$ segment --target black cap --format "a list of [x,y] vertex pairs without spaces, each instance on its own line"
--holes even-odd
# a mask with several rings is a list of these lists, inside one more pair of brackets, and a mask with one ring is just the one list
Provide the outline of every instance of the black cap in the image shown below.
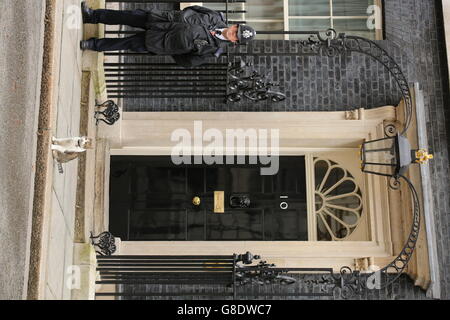
[[238,26],[238,30],[237,34],[239,42],[242,43],[247,42],[253,39],[256,35],[256,31],[251,27],[247,25],[243,25],[239,24]]

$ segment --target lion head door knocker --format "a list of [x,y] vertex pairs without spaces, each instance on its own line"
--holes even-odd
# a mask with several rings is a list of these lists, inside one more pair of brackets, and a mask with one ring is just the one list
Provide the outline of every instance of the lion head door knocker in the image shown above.
[[230,207],[233,208],[240,208],[242,209],[249,208],[251,203],[250,199],[248,195],[232,195],[230,198]]

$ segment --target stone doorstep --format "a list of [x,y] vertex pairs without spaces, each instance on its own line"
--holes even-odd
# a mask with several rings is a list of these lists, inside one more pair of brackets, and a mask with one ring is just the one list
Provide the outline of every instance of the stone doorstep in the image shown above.
[[[90,231],[95,232],[94,221],[95,177],[97,150],[97,128],[94,117],[95,108],[96,102],[103,102],[107,100],[106,86],[103,67],[104,59],[103,53],[88,51],[84,51],[82,57],[82,68],[83,72],[82,85],[80,127],[80,135],[85,135],[93,139],[93,149],[89,150],[79,158],[79,182],[77,188],[77,209],[75,240],[79,242],[89,242]],[[84,26],[84,39],[88,39],[92,37],[104,37],[104,24],[93,25],[89,23]],[[105,0],[85,0],[88,6],[95,9],[100,8],[105,8]]]
[[94,116],[95,106],[95,95],[92,74],[84,71],[82,76],[81,85],[80,126],[80,136],[87,136],[92,139],[93,143],[92,149],[88,149],[85,153],[80,155],[79,159],[76,204],[75,227],[74,236],[75,242],[84,243],[89,241],[90,231],[93,231],[93,208],[95,193],[94,195],[95,173],[95,156],[96,128]]
[[96,141],[95,176],[95,183],[94,192],[95,196],[94,201],[93,234],[97,235],[107,230],[109,224],[108,217],[109,205],[108,201],[109,195],[109,157],[109,140],[98,137]]
[[95,298],[96,265],[96,255],[93,246],[88,243],[74,243],[74,265],[78,267],[77,269],[74,269],[74,286],[72,290],[72,300],[94,300]]
[[[80,289],[72,289],[72,299],[94,299],[96,272],[95,248],[90,244],[89,236],[91,231],[96,236],[107,229],[108,223],[106,213],[108,210],[108,196],[109,188],[106,188],[109,182],[109,144],[107,139],[100,138],[97,134],[99,128],[95,124],[94,112],[96,111],[95,102],[94,81],[92,72],[83,71],[82,81],[81,86],[80,135],[85,135],[94,140],[93,149],[88,150],[78,158],[79,163],[78,168],[78,177],[76,201],[75,229],[74,234],[74,265],[79,266],[80,284]],[[116,239],[117,248],[120,252],[120,239]]]
[[88,150],[78,158],[78,177],[77,184],[75,224],[74,237],[74,265],[79,266],[80,284],[80,289],[76,288],[72,289],[72,299],[93,299],[93,291],[95,294],[95,253],[94,249],[90,244],[90,232],[94,230],[95,173],[96,161],[96,134],[97,130],[94,117],[95,105],[95,100],[94,83],[91,72],[83,71],[81,87],[80,124],[80,135],[87,136],[93,140],[93,148]]

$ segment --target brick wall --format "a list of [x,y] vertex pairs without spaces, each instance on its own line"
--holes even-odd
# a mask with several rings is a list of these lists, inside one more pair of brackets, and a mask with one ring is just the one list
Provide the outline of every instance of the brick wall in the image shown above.
[[[124,300],[162,300],[166,299],[175,300],[212,300],[216,299],[227,300],[231,300],[231,288],[224,285],[121,285],[119,290],[131,295],[120,298]],[[305,284],[303,276],[292,274],[289,275],[297,279],[296,283],[288,285],[283,285],[279,283],[262,285],[254,284],[248,284],[237,288],[236,295],[237,300],[342,300],[339,289],[334,290],[334,297],[326,296],[295,296],[295,294],[304,293],[323,294],[328,293],[331,288],[327,287],[323,291],[320,285],[316,284]],[[366,290],[361,294],[353,294],[347,299],[354,300],[420,300],[427,299],[423,291],[417,287],[414,287],[408,276],[401,276],[393,285],[381,290]],[[170,296],[130,296],[134,293],[142,293],[149,292],[166,294],[176,292],[191,292],[204,294],[203,296],[197,295],[187,295],[179,297]],[[307,275],[308,280],[321,280],[321,276]],[[216,296],[209,296],[206,294],[213,292]]]
[[[398,103],[400,94],[393,80],[381,64],[377,63],[367,56],[357,53],[345,56],[328,57],[312,56],[300,53],[294,54],[300,50],[294,42],[276,40],[254,41],[246,47],[238,47],[235,59],[241,59],[253,63],[254,69],[263,74],[269,73],[269,79],[281,85],[276,89],[287,95],[286,101],[275,103],[268,100],[256,103],[244,99],[237,103],[225,103],[223,99],[177,98],[155,99],[126,99],[124,104],[127,111],[321,111],[344,110],[362,107],[369,108]],[[407,61],[398,49],[387,41],[381,41],[380,45],[388,49],[391,45],[396,61],[402,62]],[[126,59],[138,62],[171,61],[170,58],[152,57],[134,57]],[[294,53],[291,55],[276,55],[282,53]],[[239,55],[242,51],[247,51],[245,55]]]

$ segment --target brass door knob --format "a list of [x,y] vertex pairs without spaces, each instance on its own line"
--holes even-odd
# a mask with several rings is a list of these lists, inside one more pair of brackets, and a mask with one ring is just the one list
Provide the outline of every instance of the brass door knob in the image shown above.
[[199,206],[201,202],[201,201],[200,197],[197,196],[193,198],[192,201],[192,202],[195,206]]

